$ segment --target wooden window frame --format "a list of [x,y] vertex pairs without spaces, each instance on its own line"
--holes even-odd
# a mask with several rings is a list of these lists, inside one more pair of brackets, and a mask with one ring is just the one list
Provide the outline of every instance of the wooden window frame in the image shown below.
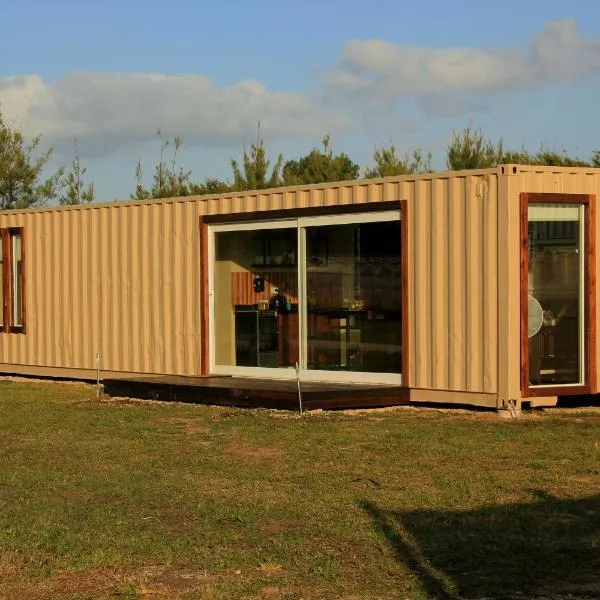
[[[17,333],[26,333],[26,327],[25,264],[26,259],[24,227],[9,227],[0,229],[0,241],[2,248],[3,267],[1,284],[3,289],[3,296],[2,311],[3,319],[0,328],[0,332]],[[15,284],[13,268],[13,252],[12,239],[14,235],[19,235],[21,242],[21,261],[22,265],[21,272],[20,288],[21,300],[21,325],[14,325],[14,292]]]
[[9,237],[7,229],[0,229],[0,243],[2,247],[2,269],[0,286],[2,284],[2,323],[0,327],[0,332],[7,332],[9,328],[10,322],[9,312],[10,310],[10,282],[9,271],[10,267],[9,252]]
[[[520,272],[521,281],[520,308],[521,321],[520,326],[521,392],[523,397],[577,395],[592,394],[596,392],[596,196],[591,194],[534,193],[522,192],[520,196]],[[585,376],[583,385],[541,386],[531,387],[529,380],[528,297],[529,252],[528,243],[528,208],[530,204],[576,204],[584,206],[584,242],[585,246],[584,263],[584,341],[583,345]]]

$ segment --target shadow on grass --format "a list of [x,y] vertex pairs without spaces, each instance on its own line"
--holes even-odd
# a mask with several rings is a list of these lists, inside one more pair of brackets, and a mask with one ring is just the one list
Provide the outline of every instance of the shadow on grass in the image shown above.
[[562,500],[534,491],[537,500],[530,503],[486,507],[470,511],[387,511],[370,502],[361,502],[361,506],[372,519],[375,527],[383,533],[399,561],[409,567],[419,579],[423,590],[428,597],[443,600],[466,598],[600,598],[600,495],[574,500]]

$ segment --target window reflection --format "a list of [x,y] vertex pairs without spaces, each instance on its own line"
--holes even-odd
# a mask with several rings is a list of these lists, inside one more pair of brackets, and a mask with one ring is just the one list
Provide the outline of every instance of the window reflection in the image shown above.
[[528,309],[529,361],[529,380],[532,385],[554,385],[582,383],[582,322],[583,316],[581,306],[583,280],[582,207],[578,205],[531,204],[529,208],[528,241],[529,254]]

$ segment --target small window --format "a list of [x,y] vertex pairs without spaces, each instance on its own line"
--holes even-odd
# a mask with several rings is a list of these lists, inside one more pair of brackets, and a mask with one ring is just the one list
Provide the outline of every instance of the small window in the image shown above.
[[15,328],[23,328],[23,269],[22,234],[22,230],[10,230],[10,244],[12,264],[11,265],[11,279],[12,315],[11,326]]
[[22,228],[10,228],[8,229],[0,229],[0,316],[0,331],[4,332],[8,331],[18,333],[25,333],[25,302],[24,293],[25,289],[24,274],[24,244]]
[[4,232],[0,229],[0,331],[4,331],[5,327],[6,320],[5,315],[5,301],[4,293],[5,287],[4,283],[5,279],[4,250],[4,241],[5,237]]

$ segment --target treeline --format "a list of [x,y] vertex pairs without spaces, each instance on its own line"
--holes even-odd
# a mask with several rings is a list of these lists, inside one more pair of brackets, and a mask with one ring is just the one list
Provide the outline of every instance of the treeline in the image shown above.
[[[297,159],[285,160],[282,154],[269,158],[259,127],[257,141],[248,148],[243,148],[241,160],[232,158],[230,162],[231,174],[230,181],[207,177],[202,181],[194,181],[191,171],[183,169],[178,162],[183,142],[179,136],[165,141],[161,131],[157,132],[160,144],[158,163],[151,168],[151,184],[146,186],[142,161],[135,166],[135,189],[129,196],[133,199],[141,199],[210,194],[358,179],[361,175],[361,168],[345,152],[333,152],[330,136],[325,136],[319,146]],[[87,203],[95,200],[94,184],[85,181],[87,170],[81,163],[76,140],[72,140],[73,156],[70,164],[61,167],[45,179],[41,177],[53,152],[52,148],[41,150],[41,135],[27,141],[19,129],[10,127],[0,115],[0,210],[41,206],[53,202],[65,205]],[[487,137],[481,129],[467,128],[460,131],[454,131],[446,149],[445,163],[448,170],[488,168],[504,163],[556,166],[600,166],[600,151],[594,151],[589,159],[583,159],[541,146],[537,152],[505,150],[503,143]],[[363,177],[372,178],[432,172],[432,155],[419,148],[399,156],[394,144],[374,149],[373,164],[362,172]]]

